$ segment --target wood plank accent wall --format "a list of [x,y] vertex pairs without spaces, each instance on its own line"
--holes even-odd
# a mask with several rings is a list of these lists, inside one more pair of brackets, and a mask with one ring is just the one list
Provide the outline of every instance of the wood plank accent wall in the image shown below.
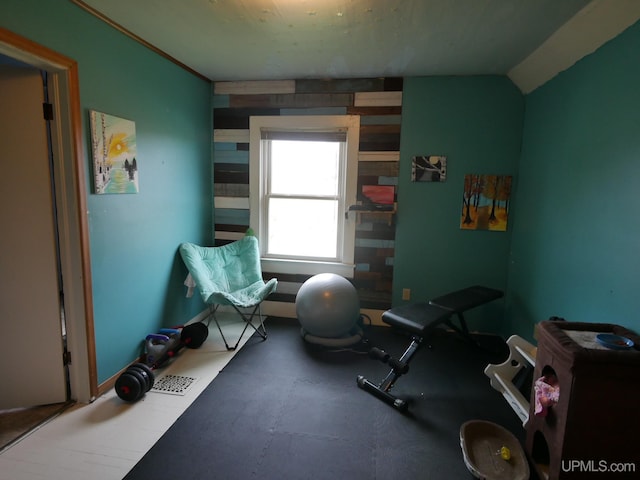
[[[213,113],[215,224],[215,245],[222,245],[240,238],[249,227],[249,117],[261,115],[361,115],[359,147],[358,186],[360,191],[362,185],[392,185],[397,187],[402,105],[402,78],[365,78],[360,79],[218,82],[214,84]],[[355,253],[356,270],[352,282],[358,290],[362,308],[383,309],[390,308],[393,271],[395,223],[375,215],[363,213],[357,226]],[[297,289],[310,276],[274,274],[263,272],[266,279],[276,276],[283,287],[270,299],[294,303]]]

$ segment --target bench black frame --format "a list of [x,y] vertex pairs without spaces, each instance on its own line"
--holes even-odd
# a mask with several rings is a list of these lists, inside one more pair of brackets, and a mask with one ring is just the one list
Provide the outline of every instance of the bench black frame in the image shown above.
[[[382,315],[382,320],[389,325],[411,334],[411,340],[408,347],[399,359],[395,359],[382,350],[375,348],[371,349],[370,356],[390,365],[391,369],[378,386],[360,375],[357,376],[357,386],[387,403],[402,412],[406,412],[408,408],[408,402],[395,396],[390,392],[399,377],[408,373],[410,360],[426,343],[425,341],[434,330],[444,324],[470,342],[477,344],[469,332],[464,316],[464,312],[502,297],[503,291],[483,286],[475,285],[436,298],[427,302],[420,302],[401,306],[385,311]],[[453,323],[454,314],[458,318],[459,326]]]

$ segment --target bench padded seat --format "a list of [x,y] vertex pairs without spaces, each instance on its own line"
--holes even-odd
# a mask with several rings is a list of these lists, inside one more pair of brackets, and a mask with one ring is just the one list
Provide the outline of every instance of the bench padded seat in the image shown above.
[[440,324],[451,316],[451,311],[427,302],[418,302],[416,303],[401,306],[385,311],[382,315],[382,320],[386,323],[415,335],[424,336],[430,327]]

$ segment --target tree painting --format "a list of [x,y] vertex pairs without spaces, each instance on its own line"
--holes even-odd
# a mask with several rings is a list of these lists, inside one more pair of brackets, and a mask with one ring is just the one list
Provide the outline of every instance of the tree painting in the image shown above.
[[471,230],[482,230],[503,231],[507,230],[509,206],[512,184],[512,176],[470,174],[465,176],[460,228]]
[[115,193],[138,193],[138,169],[136,157],[136,135],[134,122],[96,111],[90,111],[94,175],[94,186],[96,194]]

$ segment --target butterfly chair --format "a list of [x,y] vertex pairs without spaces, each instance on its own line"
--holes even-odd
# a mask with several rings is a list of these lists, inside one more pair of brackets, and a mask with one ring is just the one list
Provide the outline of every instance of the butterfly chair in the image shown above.
[[[265,340],[267,336],[260,307],[265,298],[276,289],[277,279],[273,278],[266,283],[263,281],[260,262],[260,256],[257,237],[248,235],[239,240],[219,247],[203,247],[190,243],[182,243],[179,249],[181,256],[199,291],[203,300],[210,308],[209,320],[213,317],[227,349],[235,351],[249,325]],[[217,308],[222,305],[231,305],[244,321],[245,325],[234,347],[229,346],[216,316]],[[257,312],[259,327],[252,324]]]

